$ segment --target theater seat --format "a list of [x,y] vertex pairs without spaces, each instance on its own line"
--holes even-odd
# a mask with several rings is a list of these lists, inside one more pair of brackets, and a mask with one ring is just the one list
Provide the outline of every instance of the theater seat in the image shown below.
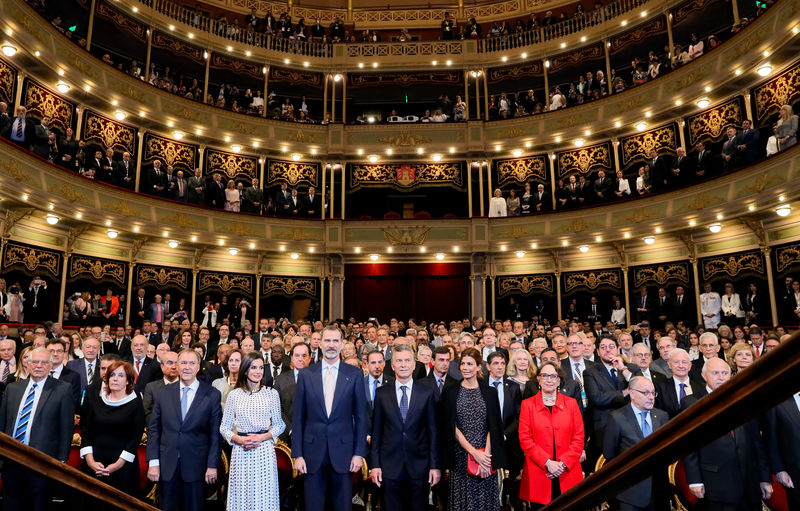
[[772,487],[773,485],[773,494],[771,498],[765,501],[766,505],[770,511],[789,511],[788,503],[785,489],[781,484],[777,482],[773,475]]
[[697,498],[690,492],[686,477],[683,461],[680,460],[669,466],[668,471],[669,482],[674,492],[676,500],[686,509],[690,511],[697,508]]
[[396,212],[392,211],[384,214],[384,219],[399,219],[402,217]]
[[394,123],[399,122],[403,122],[403,118],[399,116],[391,116],[387,117],[387,122]]
[[421,211],[414,214],[414,218],[417,219],[430,219],[431,215],[427,212]]
[[418,122],[420,117],[412,115],[409,115],[405,117],[405,122],[412,123]]

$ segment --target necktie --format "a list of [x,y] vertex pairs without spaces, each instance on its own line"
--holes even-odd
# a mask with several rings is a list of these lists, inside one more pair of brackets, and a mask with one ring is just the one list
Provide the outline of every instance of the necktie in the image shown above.
[[583,390],[582,373],[581,367],[580,363],[575,363],[573,373],[575,380],[579,383],[581,390]]
[[10,373],[9,362],[7,361],[3,361],[4,365],[4,370],[3,368],[1,379],[2,377],[2,382],[4,382],[5,383]]
[[329,366],[326,371],[324,381],[324,392],[325,406],[328,417],[331,415],[333,401],[335,389],[335,378],[333,374],[333,368]]
[[17,122],[17,126],[16,135],[17,139],[21,139],[23,134],[23,122],[22,118],[18,118]]
[[51,377],[54,377],[55,371],[56,370],[51,370],[49,374],[50,374]]
[[760,347],[756,347],[755,350],[757,358],[758,357],[760,357]]
[[641,424],[643,437],[647,437],[650,433],[651,435],[652,430],[648,422],[647,421],[647,413],[649,412],[642,412],[640,413],[641,417]]
[[88,381],[91,382],[93,378],[94,373],[93,370],[93,363],[89,363],[88,366],[88,371],[87,373]]
[[375,398],[376,391],[378,387],[379,383],[378,380],[373,380],[373,386],[371,390],[371,401],[374,402]]
[[34,382],[26,398],[19,418],[15,429],[14,438],[19,441],[27,444],[26,438],[28,423],[33,410],[33,405],[35,394],[38,384]]
[[399,406],[403,422],[405,422],[408,410],[408,406],[407,385],[401,385],[402,396],[401,397]]
[[273,379],[276,379],[279,373],[278,372],[278,366],[273,365]]
[[610,372],[612,378],[615,382],[616,384],[617,378],[617,372],[613,367],[610,371]]
[[136,363],[136,369],[137,377],[140,371],[141,361],[142,360],[137,360]]
[[644,296],[642,299],[642,308],[646,308],[646,299]]
[[440,392],[441,392],[443,384],[443,380],[441,378],[437,378],[437,385]]
[[680,390],[679,391],[679,405],[686,396],[686,384],[684,383],[680,383],[679,386]]
[[182,389],[181,404],[181,416],[183,422],[188,411],[188,392],[190,391],[190,387],[185,387]]

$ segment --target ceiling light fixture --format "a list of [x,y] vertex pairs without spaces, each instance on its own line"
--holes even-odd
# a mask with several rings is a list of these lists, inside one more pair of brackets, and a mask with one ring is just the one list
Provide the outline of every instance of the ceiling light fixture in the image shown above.
[[722,226],[720,223],[716,222],[708,226],[709,231],[713,233],[718,233],[722,230]]
[[372,163],[376,163],[378,160],[379,159],[377,155],[370,155],[368,158],[369,162]]
[[776,209],[776,214],[781,217],[785,217],[789,215],[791,212],[791,206],[788,204],[783,204]]
[[59,221],[59,217],[53,214],[47,214],[46,217],[46,222],[50,225],[56,225]]
[[228,250],[229,254],[232,256],[236,256],[239,252],[238,248],[232,247],[231,246]]
[[294,252],[290,253],[290,258],[294,260],[297,260],[299,257],[300,256],[298,252]]
[[579,251],[582,253],[586,253],[588,252],[590,248],[589,245],[585,244],[583,244],[579,246]]
[[293,153],[291,157],[293,161],[299,161],[302,157],[302,155],[298,153]]
[[172,249],[176,249],[179,245],[179,242],[176,240],[169,240],[168,242],[168,246]]
[[696,103],[699,108],[704,108],[708,107],[709,103],[709,99],[704,97],[697,101],[697,103]]
[[64,94],[66,93],[70,90],[70,86],[66,83],[62,81],[59,81],[56,86],[57,90],[61,93]]
[[240,145],[236,144],[231,147],[231,148],[234,153],[239,153],[242,149],[242,147]]
[[439,252],[435,254],[435,258],[440,261],[445,259],[445,255],[443,252]]
[[515,254],[517,258],[523,258],[525,255],[526,254],[525,251],[519,250],[518,252],[517,250]]
[[574,145],[577,147],[582,147],[584,144],[584,140],[582,139],[577,139],[574,141]]
[[184,136],[182,132],[177,130],[173,132],[173,135],[176,140],[181,140],[183,137]]
[[517,158],[519,158],[522,154],[522,150],[520,149],[516,149],[512,151],[513,156]]
[[118,232],[118,231],[112,229],[108,229],[110,230],[107,230],[107,236],[112,239],[118,238],[117,237],[119,233]]
[[653,236],[647,236],[643,238],[644,243],[650,245],[651,245],[655,243],[655,237]]
[[640,132],[645,130],[647,126],[646,122],[642,121],[641,121],[635,125],[635,128]]
[[379,254],[375,253],[369,255],[370,260],[374,261],[378,261],[379,259]]
[[766,64],[761,65],[757,70],[758,75],[764,77],[768,76],[772,71],[772,66],[768,63],[764,63]]
[[18,51],[16,47],[10,44],[4,44],[2,47],[2,51],[5,56],[8,57],[13,57],[17,52]]
[[123,111],[119,109],[115,111],[114,115],[117,120],[122,121],[126,118],[127,114]]
[[442,155],[437,153],[438,154],[434,154],[431,156],[434,162],[438,162],[442,159]]

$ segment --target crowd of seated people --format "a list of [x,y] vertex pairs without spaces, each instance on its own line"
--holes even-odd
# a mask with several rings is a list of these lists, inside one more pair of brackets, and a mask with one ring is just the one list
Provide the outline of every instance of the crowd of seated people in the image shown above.
[[[633,310],[626,312],[619,296],[589,295],[571,301],[560,319],[551,313],[489,321],[479,317],[444,320],[311,319],[295,322],[266,313],[257,318],[248,300],[240,296],[205,297],[201,316],[192,321],[183,301],[169,310],[169,297],[136,289],[129,321],[102,321],[72,329],[47,320],[15,333],[0,323],[0,368],[3,409],[11,411],[1,430],[66,463],[77,418],[81,434],[80,463],[88,474],[142,499],[138,455],[147,457],[147,478],[168,488],[167,466],[198,464],[197,489],[185,484],[175,495],[163,490],[162,506],[184,499],[184,509],[204,509],[204,487],[229,476],[228,504],[255,496],[276,501],[299,497],[278,481],[274,445],[278,438],[292,449],[296,469],[305,476],[305,501],[338,497],[320,490],[314,477],[330,470],[326,465],[309,467],[326,442],[335,442],[358,473],[366,460],[372,484],[355,487],[360,500],[388,481],[384,492],[371,495],[387,504],[411,500],[413,509],[427,505],[430,485],[435,509],[462,511],[460,492],[486,502],[481,508],[499,511],[501,502],[547,504],[593,471],[600,454],[611,460],[729,380],[745,372],[792,337],[787,327],[800,321],[800,281],[788,277],[781,325],[770,327],[769,307],[754,282],[743,300],[727,282],[722,296],[707,282],[703,294],[689,297],[681,285],[660,287],[654,297],[644,287],[629,299]],[[734,494],[754,510],[780,483],[793,506],[800,498],[791,478],[797,473],[790,454],[800,449],[792,420],[798,404],[792,398],[719,438],[692,446],[694,451],[681,459],[690,491],[713,506]],[[25,485],[9,485],[21,469],[13,465],[3,471],[5,502],[21,502],[20,510],[51,503],[53,489],[32,472],[20,472],[41,491],[28,493]],[[22,417],[34,382],[59,398],[37,408],[36,415],[47,418],[51,438],[30,435]],[[425,491],[412,493],[392,487],[394,455],[400,468],[414,459],[424,470],[414,469]],[[643,507],[667,508],[671,496],[660,468],[647,483]],[[319,429],[312,443],[308,431],[327,406],[326,422],[343,421],[351,445]],[[395,418],[406,423],[413,447],[397,442],[391,434]],[[177,427],[193,439],[190,451],[169,433],[179,412],[185,420]],[[332,415],[329,392],[339,393],[347,385],[347,395],[335,399],[349,411],[343,417]],[[270,454],[249,466],[243,451],[263,448]],[[222,446],[234,461],[226,474],[217,464]],[[625,507],[639,485],[617,494],[617,502]],[[252,469],[274,482],[255,488]],[[347,491],[336,509],[350,509],[353,493]],[[476,459],[474,470],[456,460],[468,453]],[[499,467],[510,471],[502,485],[491,472]],[[344,376],[338,384],[326,376],[330,366]],[[245,424],[269,422],[265,430],[245,431]],[[147,450],[137,450],[146,429]],[[113,422],[113,440],[102,427]],[[458,425],[450,439],[447,423]],[[704,319],[697,325],[695,303]],[[197,399],[185,400],[186,392],[196,392]],[[58,498],[80,499],[72,493]],[[245,474],[252,483],[240,485]]]

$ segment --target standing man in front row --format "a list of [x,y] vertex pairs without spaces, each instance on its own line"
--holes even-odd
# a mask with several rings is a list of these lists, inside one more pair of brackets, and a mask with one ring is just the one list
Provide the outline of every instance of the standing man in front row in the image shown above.
[[218,390],[196,378],[202,359],[195,350],[185,349],[178,354],[179,381],[165,386],[156,395],[151,419],[148,426],[148,440],[146,456],[149,463],[147,476],[150,481],[160,482],[160,497],[163,511],[189,511],[202,510],[204,502],[204,484],[213,484],[217,479],[217,467],[220,457],[221,449],[219,429],[221,420],[221,396]]
[[395,345],[391,361],[395,376],[392,384],[379,387],[376,391],[373,403],[373,421],[371,450],[372,480],[378,487],[385,485],[385,503],[387,511],[419,510],[427,508],[429,489],[439,481],[441,475],[438,462],[439,447],[436,419],[436,397],[432,388],[423,384],[414,384],[412,377],[415,363],[412,349],[407,345]]
[[360,369],[341,362],[339,355],[344,343],[342,331],[335,326],[326,326],[322,332],[323,362],[303,369],[298,375],[292,422],[292,455],[295,459],[295,469],[304,475],[305,504],[307,509],[323,511],[327,509],[341,511],[352,508],[352,473],[362,470],[362,461],[366,454],[367,421],[368,413],[362,373]]
[[[74,402],[69,384],[48,376],[51,369],[51,354],[45,347],[32,350],[29,364],[30,378],[11,383],[7,386],[0,408],[0,430],[15,439],[64,463],[68,460],[74,427]],[[48,478],[10,460],[5,460],[2,473],[4,509],[42,511],[49,509],[51,502],[51,483]]]

